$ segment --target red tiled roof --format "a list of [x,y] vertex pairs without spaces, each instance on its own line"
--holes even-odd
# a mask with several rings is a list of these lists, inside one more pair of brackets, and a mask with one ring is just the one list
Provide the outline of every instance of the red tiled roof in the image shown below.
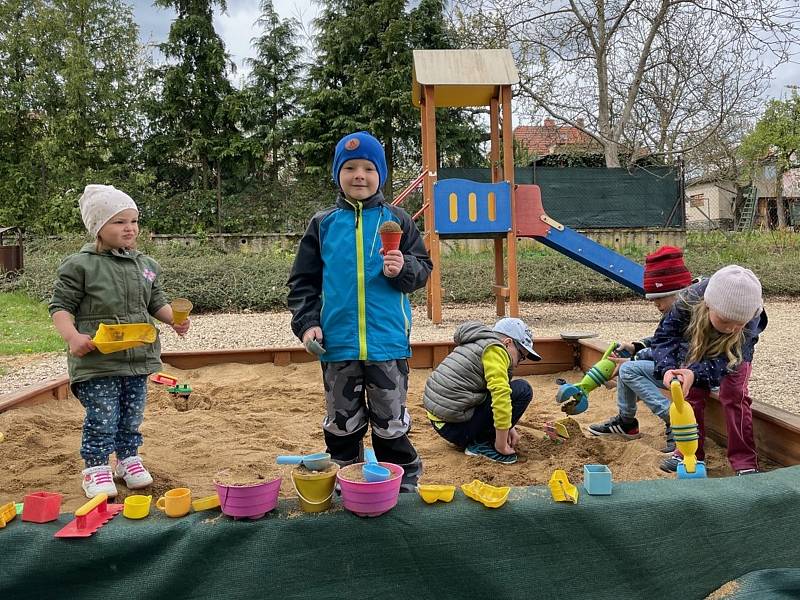
[[554,153],[566,146],[578,146],[586,148],[593,146],[594,139],[580,130],[570,125],[556,125],[554,120],[546,119],[542,126],[517,126],[513,132],[513,138],[530,152],[539,156],[543,156]]

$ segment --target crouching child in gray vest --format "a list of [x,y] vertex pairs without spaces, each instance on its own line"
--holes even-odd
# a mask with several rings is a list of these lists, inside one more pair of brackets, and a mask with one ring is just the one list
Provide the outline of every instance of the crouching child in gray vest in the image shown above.
[[465,322],[456,329],[454,340],[458,346],[436,367],[426,383],[423,399],[432,426],[443,438],[461,448],[470,456],[482,456],[503,464],[513,464],[518,460],[515,449],[520,436],[515,427],[532,399],[532,390],[528,382],[519,379],[512,381],[512,370],[524,359],[538,361],[542,358],[533,350],[533,334],[519,318],[503,318],[490,328],[477,321]]

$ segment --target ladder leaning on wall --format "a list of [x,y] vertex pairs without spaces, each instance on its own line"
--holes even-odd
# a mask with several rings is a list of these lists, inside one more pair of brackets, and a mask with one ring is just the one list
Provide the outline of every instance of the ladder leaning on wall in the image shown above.
[[736,226],[736,231],[746,231],[752,229],[756,210],[758,202],[758,191],[756,186],[751,186],[749,194],[745,197]]

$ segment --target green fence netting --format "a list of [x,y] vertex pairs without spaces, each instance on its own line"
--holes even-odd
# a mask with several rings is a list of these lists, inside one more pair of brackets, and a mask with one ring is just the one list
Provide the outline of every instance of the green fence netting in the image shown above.
[[227,599],[280,598],[394,598],[417,599],[469,598],[618,598],[700,599],[730,581],[742,598],[783,598],[797,588],[800,569],[800,466],[757,475],[703,480],[660,480],[616,484],[612,496],[589,496],[582,490],[578,505],[554,503],[546,487],[516,488],[504,507],[489,510],[458,493],[452,504],[425,505],[414,495],[403,495],[396,509],[376,519],[359,518],[339,508],[317,516],[300,514],[291,500],[260,521],[235,521],[208,511],[173,520],[158,513],[140,522],[117,516],[88,539],[62,540],[51,536],[73,516],[65,514],[55,523],[36,525],[15,520],[0,532],[0,599],[80,598],[106,600],[117,598],[204,598]]
[[[519,166],[515,170],[515,184],[538,184],[541,189],[543,206],[550,216],[567,226],[578,229],[606,228],[683,227],[685,222],[684,207],[681,200],[682,176],[679,170],[666,167],[635,168],[630,170],[622,168],[613,169],[576,167],[562,168],[548,167],[524,168]],[[460,178],[481,182],[491,182],[490,170],[486,169],[446,168],[439,170],[439,179]]]

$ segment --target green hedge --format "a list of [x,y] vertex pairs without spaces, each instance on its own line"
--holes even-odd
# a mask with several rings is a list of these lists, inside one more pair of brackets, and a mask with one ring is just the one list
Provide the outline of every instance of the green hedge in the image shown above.
[[[225,254],[209,243],[189,248],[179,245],[163,248],[145,242],[141,248],[159,261],[164,272],[165,287],[170,297],[189,297],[198,311],[272,310],[285,308],[286,282],[293,258],[292,252],[278,251],[256,254]],[[709,275],[724,264],[737,263],[751,268],[760,276],[766,296],[800,296],[800,235],[791,233],[766,233],[762,234],[691,234],[688,239],[686,254],[687,265],[694,274]],[[518,257],[520,301],[608,301],[637,298],[634,292],[545,247],[521,251]],[[491,288],[493,280],[493,258],[491,252],[474,253],[456,253],[443,257],[442,283],[445,301],[459,303],[492,301]],[[21,277],[4,282],[2,291],[24,291],[33,298],[45,300],[50,296],[56,268],[63,257],[80,247],[82,238],[74,237],[55,242],[32,244],[26,249],[25,272]],[[643,262],[644,249],[631,248],[624,252],[634,260]],[[413,294],[413,302],[424,303],[424,290]]]

